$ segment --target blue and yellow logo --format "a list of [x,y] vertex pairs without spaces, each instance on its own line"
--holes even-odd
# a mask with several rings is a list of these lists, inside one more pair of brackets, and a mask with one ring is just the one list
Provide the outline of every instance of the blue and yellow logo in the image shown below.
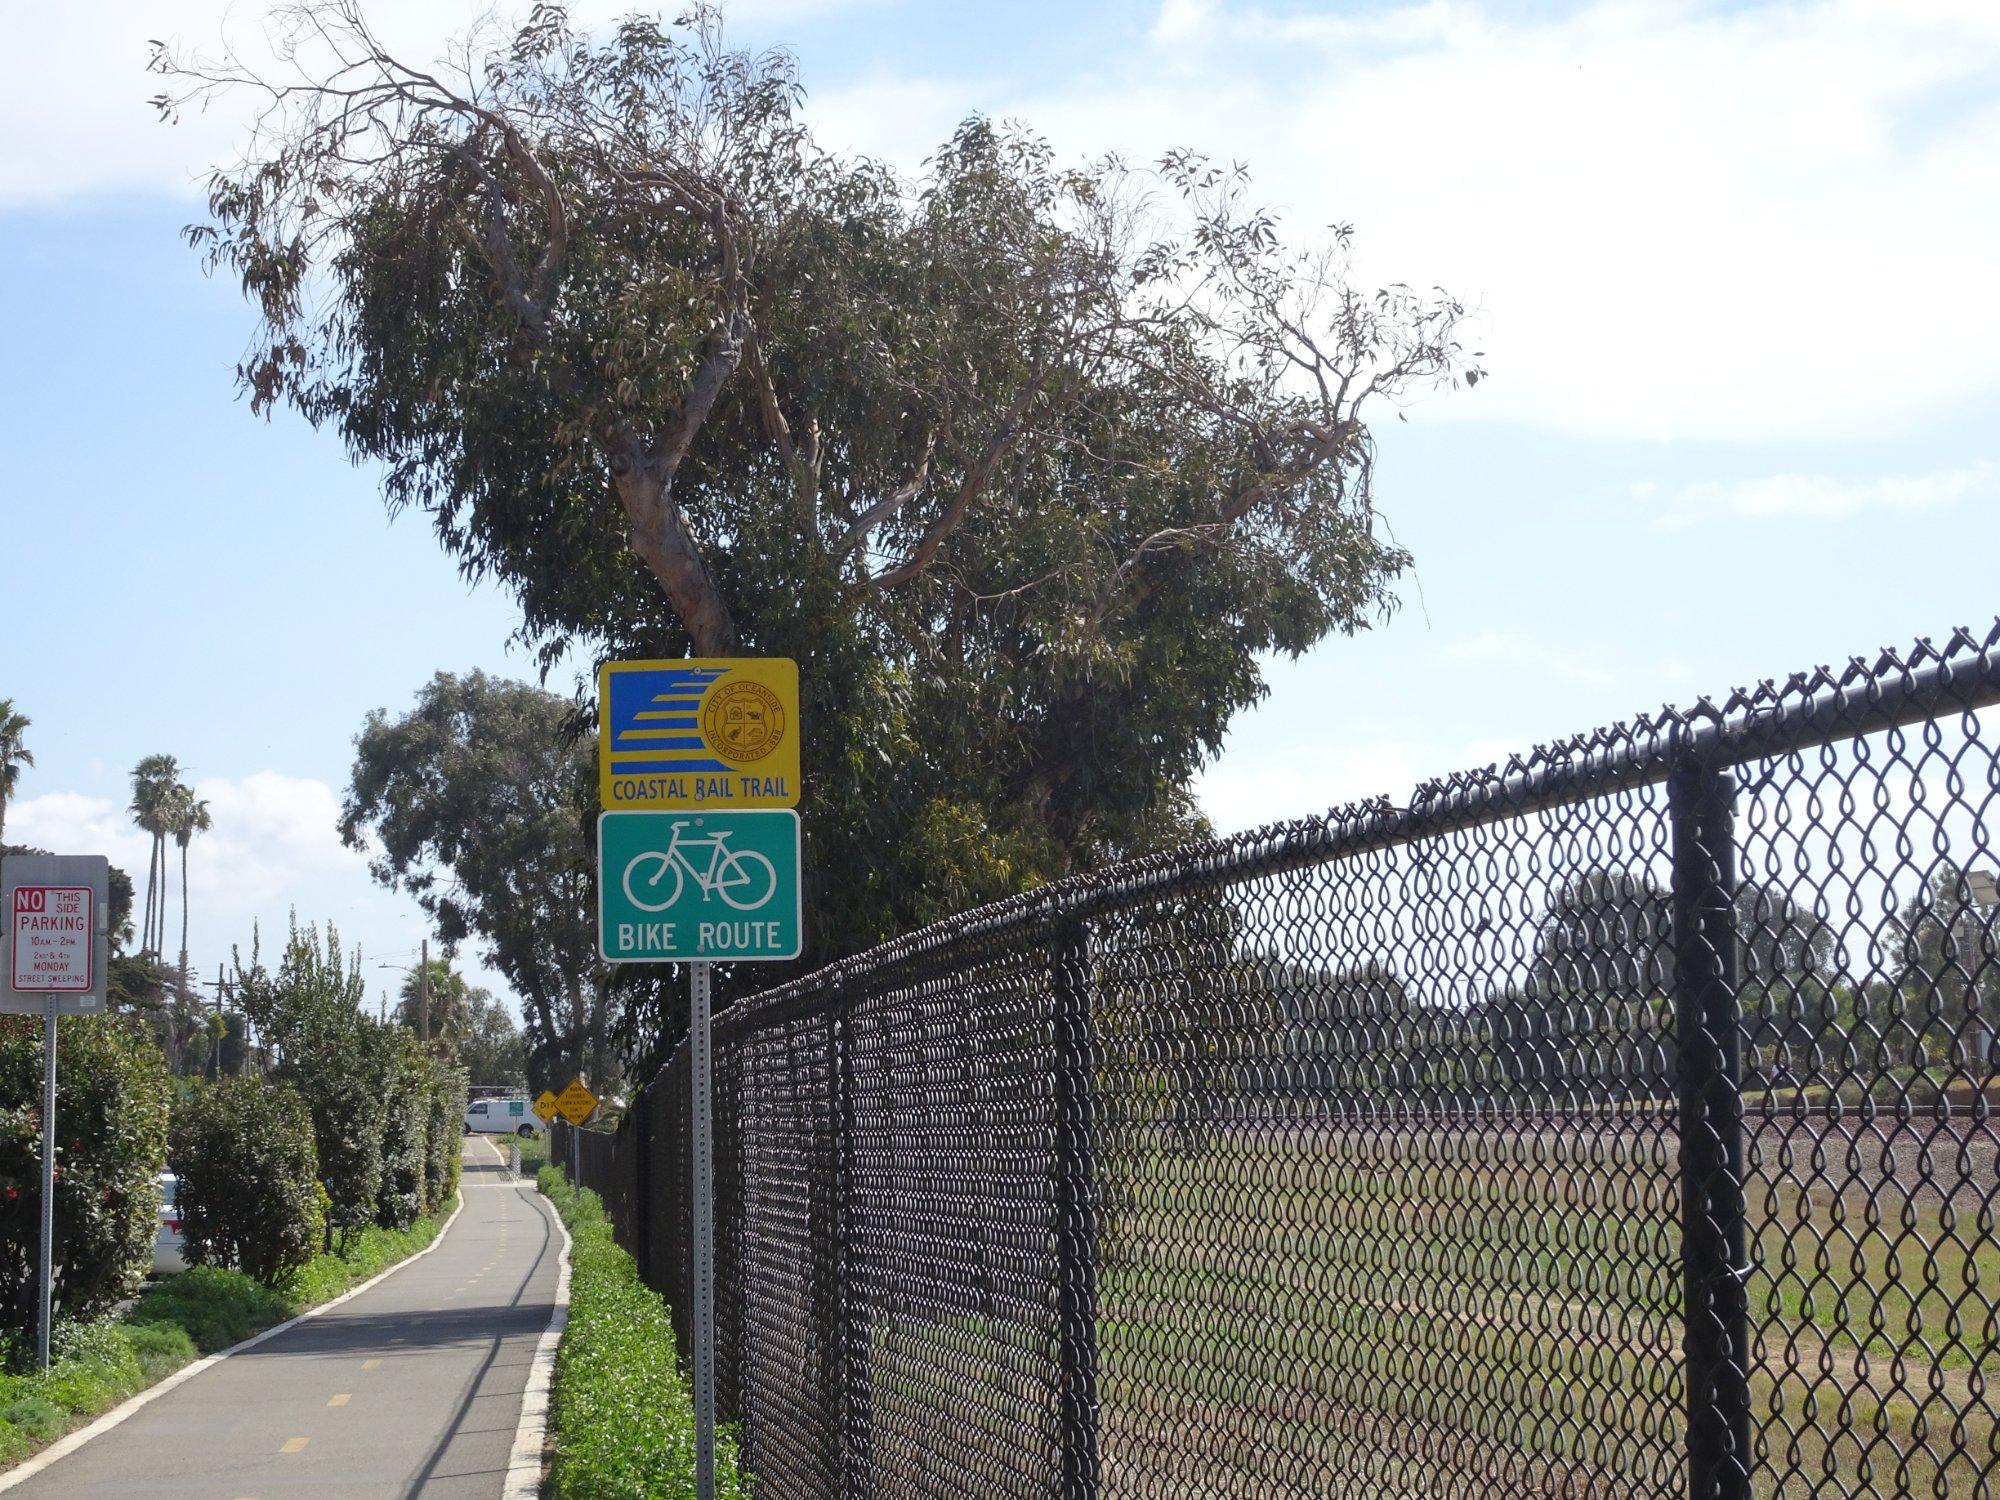
[[799,720],[796,664],[781,657],[607,663],[600,671],[600,792],[605,809],[675,809],[701,806],[755,808],[792,807],[799,801]]

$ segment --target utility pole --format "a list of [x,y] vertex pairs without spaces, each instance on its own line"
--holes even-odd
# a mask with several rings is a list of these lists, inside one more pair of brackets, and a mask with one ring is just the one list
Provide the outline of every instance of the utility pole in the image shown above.
[[216,1021],[210,1055],[210,1080],[218,1080],[221,1075],[220,1058],[227,1027],[224,1017],[224,965],[219,962],[215,994],[214,1012]]
[[418,1000],[419,1004],[419,1031],[420,1041],[427,1049],[430,1039],[430,979],[428,961],[428,938],[422,941]]

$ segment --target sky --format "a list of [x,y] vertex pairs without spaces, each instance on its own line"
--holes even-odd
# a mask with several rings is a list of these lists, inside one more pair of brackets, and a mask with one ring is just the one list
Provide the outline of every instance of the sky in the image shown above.
[[[1267,665],[1268,698],[1238,720],[1199,792],[1225,831],[1384,793],[1640,712],[1995,617],[2000,536],[2000,7],[1987,2],[1237,4],[1198,0],[972,6],[899,0],[746,0],[728,10],[736,39],[795,50],[822,138],[912,170],[969,113],[1022,119],[1079,161],[1114,151],[1141,163],[1176,145],[1243,162],[1298,238],[1351,222],[1359,281],[1444,286],[1467,302],[1490,379],[1378,421],[1377,504],[1414,562],[1393,615],[1365,634]],[[292,417],[253,418],[233,382],[251,319],[234,288],[206,277],[179,230],[200,215],[204,172],[230,156],[247,122],[228,105],[163,126],[148,108],[147,39],[265,46],[262,0],[75,0],[11,18],[0,110],[0,692],[35,721],[6,837],[145,869],[145,845],[123,813],[133,761],[173,752],[217,823],[192,849],[191,960],[206,974],[259,925],[273,947],[292,907],[362,945],[373,985],[393,987],[426,931],[414,903],[376,887],[333,827],[364,714],[405,709],[434,671],[531,674],[508,596],[461,580],[419,517],[389,518],[374,475]],[[370,6],[394,46],[428,60],[477,13],[460,0]],[[575,13],[595,22],[628,8],[588,0]]]

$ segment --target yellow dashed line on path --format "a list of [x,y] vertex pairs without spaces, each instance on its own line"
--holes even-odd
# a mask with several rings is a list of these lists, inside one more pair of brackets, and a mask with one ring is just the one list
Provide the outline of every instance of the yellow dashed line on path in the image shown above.
[[308,1444],[310,1438],[303,1436],[298,1436],[287,1440],[281,1447],[281,1453],[291,1454],[302,1451]]
[[351,1393],[340,1393],[333,1396],[327,1403],[328,1407],[341,1407],[347,1404],[351,1398]]
[[380,1358],[371,1358],[363,1362],[362,1368],[364,1371],[371,1370],[379,1367],[382,1362]]

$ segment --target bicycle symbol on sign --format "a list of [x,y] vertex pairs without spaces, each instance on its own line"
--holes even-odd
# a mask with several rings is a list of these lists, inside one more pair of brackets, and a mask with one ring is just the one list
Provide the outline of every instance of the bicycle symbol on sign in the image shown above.
[[[727,847],[727,830],[699,837],[684,837],[683,830],[704,820],[698,818],[674,820],[669,843],[664,852],[642,852],[626,864],[622,879],[625,896],[642,912],[661,912],[678,903],[687,877],[691,877],[705,896],[712,894],[737,911],[752,912],[766,905],[777,892],[777,872],[770,858],[755,850],[734,850]],[[690,851],[707,850],[706,868],[698,864]],[[671,872],[671,887],[662,885]],[[635,885],[635,874],[644,877]]]

